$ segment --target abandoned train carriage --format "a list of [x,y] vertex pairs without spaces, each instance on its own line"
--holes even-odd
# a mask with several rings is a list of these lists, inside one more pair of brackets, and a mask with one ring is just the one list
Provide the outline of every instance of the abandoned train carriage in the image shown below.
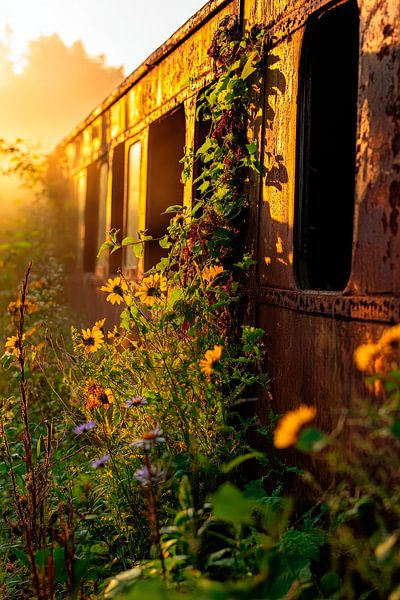
[[147,229],[155,237],[162,235],[169,220],[162,213],[169,205],[190,202],[192,183],[180,184],[182,148],[199,146],[201,133],[195,119],[197,96],[213,77],[211,59],[206,55],[217,27],[226,15],[235,15],[245,29],[261,23],[272,42],[264,73],[262,102],[249,134],[256,138],[267,174],[250,186],[249,250],[257,259],[256,272],[249,285],[249,319],[266,330],[269,340],[269,372],[272,378],[271,389],[276,410],[282,411],[301,402],[317,404],[322,426],[330,427],[335,406],[342,406],[359,391],[360,379],[351,363],[355,346],[369,339],[375,340],[384,326],[400,320],[400,54],[400,2],[394,0],[211,0],[111,94],[58,148],[67,158],[69,174],[74,183],[79,221],[80,269],[71,283],[72,291],[79,280],[79,308],[94,317],[106,314],[104,295],[97,291],[102,280],[120,269],[134,279],[157,262],[162,251],[156,242],[146,245],[144,258],[136,259],[131,251],[96,258],[97,250],[110,227],[120,229],[124,236],[135,236],[137,231]]

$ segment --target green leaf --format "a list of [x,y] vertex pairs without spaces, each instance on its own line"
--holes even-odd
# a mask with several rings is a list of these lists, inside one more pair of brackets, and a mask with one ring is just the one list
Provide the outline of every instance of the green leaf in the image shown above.
[[391,430],[391,432],[398,438],[400,439],[400,420],[398,420],[392,425]]
[[142,241],[141,243],[135,244],[132,248],[134,253],[137,258],[139,258],[143,257],[144,251],[144,244]]
[[20,551],[18,548],[14,547],[12,551],[16,556],[28,569],[30,564],[28,555],[24,552]]
[[230,483],[224,483],[212,497],[213,514],[215,518],[232,524],[238,531],[242,525],[253,523],[252,515],[255,505],[255,501],[251,499],[246,498],[243,493]]
[[20,242],[16,242],[14,247],[18,249],[26,249],[31,247],[31,243],[27,241],[18,241]]
[[251,142],[253,143],[247,144],[246,143],[246,147],[250,155],[254,154],[257,150],[257,148],[258,146],[256,141]]
[[110,254],[112,254],[117,251],[117,250],[121,248],[121,244],[120,243],[116,243],[111,251]]
[[172,246],[172,242],[169,240],[169,236],[166,234],[159,240],[159,244],[161,248],[168,249]]
[[13,355],[5,352],[1,358],[1,364],[3,368],[7,369],[14,361]]
[[98,542],[90,547],[90,552],[95,555],[106,555],[109,549],[106,543],[104,542]]
[[198,191],[202,194],[209,188],[211,184],[210,181],[206,180],[198,187]]
[[[184,595],[170,588],[167,588],[160,580],[143,580],[136,583],[132,589],[128,590],[132,586],[133,581],[131,581],[131,586],[126,581],[126,587],[124,588],[121,581],[118,593],[107,593],[108,587],[104,596],[105,599],[114,598],[121,600],[184,600],[188,598],[187,594]],[[121,574],[113,579],[117,579]]]
[[192,209],[191,214],[191,216],[195,216],[198,211],[204,204],[203,200],[201,200],[197,202]]
[[323,591],[326,595],[330,595],[336,591],[340,589],[340,580],[336,572],[330,571],[321,577],[320,582],[320,586]]
[[197,156],[207,153],[209,149],[213,147],[213,143],[210,137],[207,137],[205,141],[201,147],[197,150],[196,155]]
[[319,558],[319,547],[322,546],[325,540],[325,536],[322,530],[318,529],[314,529],[309,531],[299,531],[292,529],[290,529],[281,536],[280,543],[280,549],[287,555],[297,556],[299,553],[304,558],[305,558],[317,561]]
[[55,580],[58,583],[64,583],[67,579],[67,573],[65,565],[65,555],[64,550],[60,547],[56,547],[53,552],[53,553]]
[[183,510],[189,509],[193,507],[193,501],[190,484],[188,476],[184,475],[181,481],[179,489],[179,501],[180,505]]
[[241,75],[240,74],[241,79],[245,80],[257,70],[257,67],[253,66],[253,62],[257,54],[256,52],[252,52],[249,56],[248,59],[243,68]]
[[252,451],[252,452],[239,456],[224,464],[221,469],[223,473],[227,474],[228,473],[240,465],[248,460],[255,458],[264,459],[266,455],[264,453],[256,451]]
[[97,254],[97,258],[99,258],[103,252],[109,249],[114,247],[114,243],[111,241],[105,241],[101,246]]
[[296,444],[296,448],[304,452],[309,453],[316,452],[322,449],[326,442],[326,437],[318,430],[314,428],[309,428],[304,429],[301,433],[299,438]]
[[123,247],[131,244],[134,244],[138,242],[138,240],[136,237],[132,237],[128,236],[124,238],[121,243]]
[[168,207],[163,214],[165,214],[181,212],[183,207],[182,205],[172,205]]
[[37,442],[36,449],[36,454],[37,458],[39,458],[41,451],[42,435],[39,435]]

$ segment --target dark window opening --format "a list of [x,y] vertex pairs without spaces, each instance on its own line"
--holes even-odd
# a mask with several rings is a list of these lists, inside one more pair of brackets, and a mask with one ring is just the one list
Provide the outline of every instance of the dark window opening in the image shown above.
[[[182,165],[180,161],[184,153],[185,139],[185,119],[184,110],[182,106],[178,110],[157,122],[150,125],[149,130],[148,153],[148,170],[146,212],[146,229],[153,238],[159,238],[163,236],[170,221],[171,215],[162,214],[169,206],[183,203],[183,186],[181,182]],[[165,251],[159,245],[158,241],[154,240],[146,243],[145,252],[145,271],[156,264],[165,255]]]
[[84,220],[85,225],[84,230],[83,268],[85,272],[95,272],[96,264],[98,233],[98,221],[99,199],[99,164],[96,162],[89,166],[87,170],[87,181]]
[[[112,189],[111,212],[111,229],[119,229],[119,238],[121,238],[123,234],[124,204],[124,143],[122,142],[115,147],[114,152],[112,166]],[[110,255],[109,270],[110,274],[116,274],[122,266],[122,251],[117,251]]]
[[349,279],[351,267],[354,207],[355,157],[356,135],[359,40],[359,15],[356,1],[352,0],[333,8],[313,18],[306,32],[303,50],[299,96],[299,142],[297,160],[297,196],[295,269],[299,285],[302,289],[343,290]]
[[[107,199],[108,177],[108,162],[101,162],[99,169],[99,197],[98,220],[97,250],[101,247],[107,236]],[[97,260],[97,265],[101,270],[103,276],[105,267],[106,269],[106,264],[107,253],[103,252]]]

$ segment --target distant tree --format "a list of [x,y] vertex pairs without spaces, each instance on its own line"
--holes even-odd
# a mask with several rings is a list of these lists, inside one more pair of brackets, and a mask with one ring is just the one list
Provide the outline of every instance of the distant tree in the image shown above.
[[30,42],[23,71],[17,74],[13,71],[7,42],[0,44],[0,104],[2,108],[0,112],[0,137],[12,140],[18,137],[40,145],[43,150],[50,150],[59,141],[100,102],[120,83],[124,76],[123,67],[110,67],[105,64],[105,55],[94,57],[88,55],[81,41],[77,41],[70,47],[66,46],[57,34],[42,37]]

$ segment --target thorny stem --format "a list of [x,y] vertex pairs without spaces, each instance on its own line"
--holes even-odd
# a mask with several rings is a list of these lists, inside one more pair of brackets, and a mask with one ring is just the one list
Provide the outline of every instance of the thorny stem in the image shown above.
[[34,552],[31,538],[29,528],[26,521],[20,495],[18,491],[15,476],[12,457],[3,421],[2,420],[0,425],[1,429],[1,432],[6,452],[6,456],[9,467],[9,470],[15,504],[17,511],[19,523],[23,533],[25,540],[30,566],[32,578],[37,600],[43,600],[41,593],[41,588],[35,560]]
[[19,308],[20,312],[20,316],[17,328],[17,338],[18,360],[20,371],[21,410],[24,428],[23,438],[25,453],[25,460],[28,474],[33,471],[32,456],[32,443],[28,420],[28,401],[27,386],[25,376],[25,354],[23,344],[23,339],[25,319],[25,305],[28,281],[30,273],[32,267],[32,263],[30,263],[26,272],[21,289],[21,303]]
[[[23,536],[29,561],[31,577],[36,600],[51,600],[54,596],[54,569],[53,558],[51,549],[48,563],[46,566],[46,529],[45,525],[46,513],[46,491],[49,473],[51,467],[52,427],[50,423],[46,422],[47,435],[45,441],[45,455],[41,499],[39,499],[39,489],[38,482],[39,473],[33,462],[32,447],[32,438],[29,423],[29,404],[27,382],[25,374],[25,360],[24,337],[26,300],[29,277],[32,267],[32,262],[28,267],[21,287],[20,296],[19,319],[17,325],[17,339],[16,343],[18,364],[20,373],[20,407],[23,429],[22,435],[25,454],[24,456],[26,483],[26,494],[22,496],[18,489],[14,469],[13,460],[5,428],[4,422],[0,422],[0,428],[5,448],[17,517]],[[35,562],[35,550],[41,550],[43,554],[43,567],[39,569]]]

